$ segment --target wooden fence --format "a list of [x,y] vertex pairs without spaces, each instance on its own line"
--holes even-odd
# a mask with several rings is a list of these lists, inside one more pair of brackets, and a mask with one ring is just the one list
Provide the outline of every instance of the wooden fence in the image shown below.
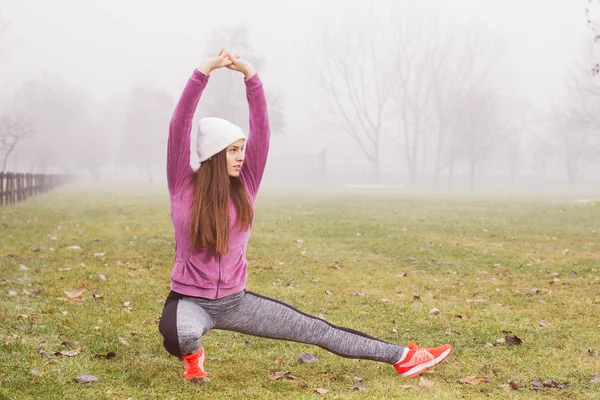
[[9,205],[26,199],[29,197],[46,192],[58,186],[72,182],[76,179],[73,175],[52,175],[42,174],[20,173],[0,173],[0,206]]

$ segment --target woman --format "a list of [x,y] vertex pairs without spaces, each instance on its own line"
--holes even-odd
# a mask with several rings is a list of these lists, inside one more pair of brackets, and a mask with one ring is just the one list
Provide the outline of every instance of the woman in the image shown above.
[[[171,291],[166,300],[159,326],[167,352],[183,360],[185,378],[202,383],[208,378],[204,366],[205,355],[200,338],[211,329],[229,330],[268,338],[289,340],[316,345],[343,357],[371,360],[392,364],[401,375],[409,377],[416,376],[444,360],[453,351],[450,345],[427,349],[411,344],[405,347],[381,341],[357,331],[332,325],[321,319],[304,314],[283,303],[245,290],[247,274],[245,254],[252,227],[254,205],[266,162],[270,132],[265,95],[260,78],[249,62],[222,50],[219,56],[207,59],[192,74],[175,109],[170,123],[167,156],[167,174],[171,205],[171,215],[175,232],[175,261],[171,276]],[[211,72],[223,66],[243,74],[249,108],[249,138],[238,126],[218,118],[202,118],[198,124],[196,149],[201,165],[195,172],[190,165],[190,138],[194,113]]]

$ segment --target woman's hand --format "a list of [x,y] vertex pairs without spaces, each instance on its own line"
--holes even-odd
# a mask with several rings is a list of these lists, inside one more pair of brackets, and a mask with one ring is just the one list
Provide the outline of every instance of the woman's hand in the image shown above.
[[244,74],[246,80],[250,79],[256,72],[253,66],[247,61],[241,59],[239,55],[230,53],[222,50],[219,56],[225,55],[230,62],[226,67],[231,70],[238,71]]
[[198,69],[201,72],[208,75],[213,71],[220,68],[224,67],[228,67],[233,64],[230,58],[229,58],[227,53],[222,49],[219,56],[215,57],[210,57],[203,61]]

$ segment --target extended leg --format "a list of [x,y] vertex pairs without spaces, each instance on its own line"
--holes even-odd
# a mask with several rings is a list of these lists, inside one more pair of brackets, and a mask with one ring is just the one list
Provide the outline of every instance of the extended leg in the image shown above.
[[295,341],[319,346],[335,354],[345,357],[372,360],[395,364],[404,356],[405,347],[385,342],[351,329],[335,326],[321,319],[305,314],[286,304],[251,292],[246,292],[236,307],[221,315],[217,318],[214,328],[229,330],[262,337]]

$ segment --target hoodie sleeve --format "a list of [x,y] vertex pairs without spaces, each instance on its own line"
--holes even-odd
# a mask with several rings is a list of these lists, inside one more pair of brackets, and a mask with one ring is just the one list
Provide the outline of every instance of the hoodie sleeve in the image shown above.
[[262,82],[257,73],[249,79],[245,80],[246,90],[246,95],[249,107],[249,133],[247,143],[245,147],[245,158],[240,177],[246,186],[251,196],[255,198],[257,194],[266,164],[269,147],[270,135],[270,129],[267,110],[267,104]]
[[173,113],[169,126],[169,133],[167,147],[167,157],[166,164],[168,188],[170,196],[174,197],[180,194],[183,190],[187,181],[187,177],[193,172],[190,162],[191,135],[193,119],[199,101],[209,79],[209,76],[196,69],[189,79],[177,104]]

